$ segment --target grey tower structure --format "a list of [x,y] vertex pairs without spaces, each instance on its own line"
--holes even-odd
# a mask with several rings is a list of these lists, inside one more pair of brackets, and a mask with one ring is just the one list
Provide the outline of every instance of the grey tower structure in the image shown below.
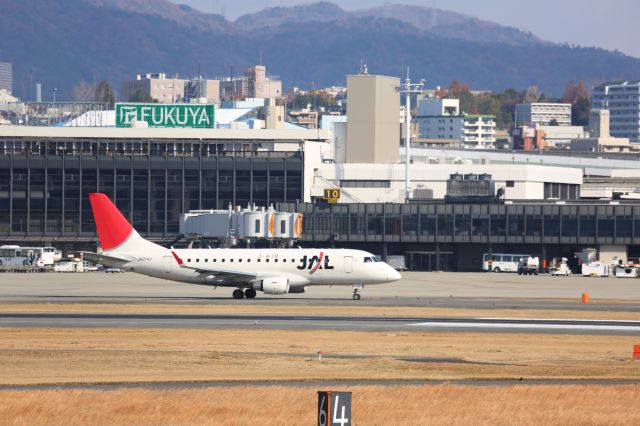
[[0,90],[6,90],[10,94],[12,94],[12,63],[0,62]]
[[633,142],[640,142],[640,81],[637,80],[633,81],[621,81],[607,82],[593,88],[592,105],[593,109],[608,109],[610,113],[610,133],[612,137],[628,138]]

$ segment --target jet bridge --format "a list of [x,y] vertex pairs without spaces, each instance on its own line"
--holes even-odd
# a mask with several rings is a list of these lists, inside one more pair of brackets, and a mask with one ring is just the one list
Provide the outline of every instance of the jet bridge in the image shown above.
[[234,246],[240,243],[248,244],[256,240],[271,240],[282,245],[292,245],[294,240],[300,239],[302,232],[303,215],[299,213],[280,212],[271,208],[258,207],[254,205],[243,209],[239,207],[234,208],[230,206],[228,210],[195,210],[182,214],[180,218],[180,233],[190,240],[203,239],[211,239],[223,242],[225,246]]

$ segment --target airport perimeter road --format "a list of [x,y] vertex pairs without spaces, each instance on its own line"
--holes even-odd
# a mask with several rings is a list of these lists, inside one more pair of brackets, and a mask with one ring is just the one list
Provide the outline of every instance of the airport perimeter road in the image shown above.
[[[109,274],[101,272],[87,273],[56,273],[0,274],[0,303],[33,302],[151,303],[270,303],[276,300],[280,303],[341,304],[402,305],[406,306],[432,304],[436,306],[463,307],[491,307],[510,306],[517,302],[529,308],[555,307],[562,308],[568,303],[573,308],[606,308],[601,303],[607,300],[617,300],[625,303],[609,305],[611,309],[633,310],[640,307],[640,279],[631,279],[536,276],[519,276],[515,274],[477,273],[450,273],[404,272],[402,280],[389,284],[365,287],[362,300],[358,302],[351,301],[351,287],[309,287],[307,293],[271,296],[260,293],[256,300],[231,300],[231,288],[215,288],[180,283],[147,277],[133,273]],[[576,304],[582,293],[589,293],[593,304]]]

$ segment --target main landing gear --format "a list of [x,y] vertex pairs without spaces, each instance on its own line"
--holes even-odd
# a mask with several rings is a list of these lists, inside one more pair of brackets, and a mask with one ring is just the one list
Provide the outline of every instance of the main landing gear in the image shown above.
[[250,288],[244,291],[241,289],[237,289],[232,292],[233,299],[242,299],[244,298],[251,299],[255,298],[257,294],[256,290]]

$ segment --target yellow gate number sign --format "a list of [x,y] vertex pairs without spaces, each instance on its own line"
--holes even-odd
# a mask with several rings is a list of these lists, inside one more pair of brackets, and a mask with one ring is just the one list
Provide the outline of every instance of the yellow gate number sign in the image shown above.
[[340,189],[324,189],[323,199],[327,200],[330,203],[336,203],[337,201],[340,197]]

